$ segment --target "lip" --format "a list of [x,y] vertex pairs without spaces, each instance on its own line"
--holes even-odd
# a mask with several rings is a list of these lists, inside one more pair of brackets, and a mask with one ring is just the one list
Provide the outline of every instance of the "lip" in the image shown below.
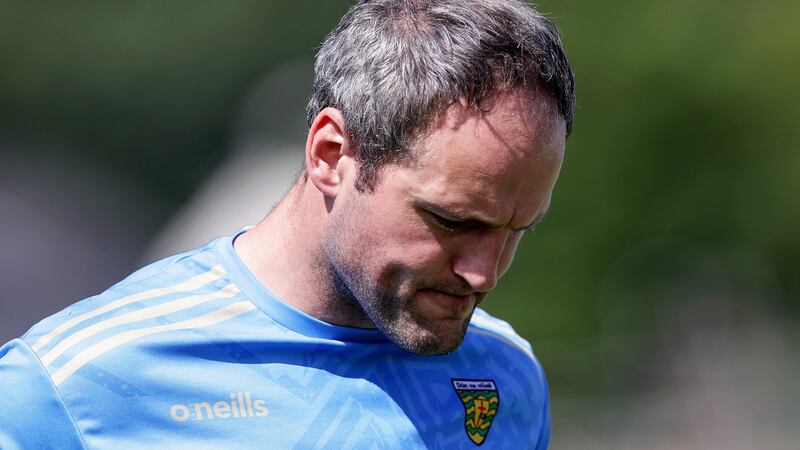
[[473,295],[455,295],[434,289],[422,289],[417,293],[421,294],[424,303],[436,310],[442,318],[462,319],[472,306]]

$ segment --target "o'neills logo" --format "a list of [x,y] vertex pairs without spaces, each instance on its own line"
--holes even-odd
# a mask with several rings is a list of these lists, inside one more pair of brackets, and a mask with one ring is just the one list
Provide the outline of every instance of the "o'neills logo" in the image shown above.
[[252,399],[249,392],[229,393],[230,401],[221,400],[212,403],[204,401],[186,404],[178,403],[171,406],[170,413],[171,417],[176,421],[183,422],[190,420],[201,420],[262,417],[267,416],[269,412],[264,400],[256,399]]

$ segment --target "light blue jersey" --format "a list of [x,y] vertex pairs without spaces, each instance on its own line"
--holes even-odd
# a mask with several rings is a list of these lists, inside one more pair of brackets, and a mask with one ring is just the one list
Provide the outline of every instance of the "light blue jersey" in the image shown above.
[[395,346],[378,331],[335,326],[315,319],[282,302],[265,289],[242,264],[232,247],[234,235],[216,240],[203,247],[147,266],[103,293],[77,303],[35,325],[27,334],[0,347],[0,449],[78,448],[264,449],[402,449],[547,448],[550,435],[548,396],[545,377],[527,342],[516,335],[509,325],[476,309],[462,347],[446,356],[416,356]]

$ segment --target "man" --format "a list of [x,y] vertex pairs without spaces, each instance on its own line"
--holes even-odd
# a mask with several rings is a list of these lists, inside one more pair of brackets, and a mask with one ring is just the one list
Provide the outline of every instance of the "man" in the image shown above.
[[475,448],[547,448],[551,432],[545,377],[528,344],[507,325],[476,308],[510,265],[519,240],[545,215],[562,160],[565,138],[571,127],[574,98],[572,75],[553,25],[518,0],[366,0],[353,5],[322,46],[316,62],[314,94],[309,104],[305,169],[284,199],[259,225],[141,269],[118,284],[43,321],[0,350],[0,448]]

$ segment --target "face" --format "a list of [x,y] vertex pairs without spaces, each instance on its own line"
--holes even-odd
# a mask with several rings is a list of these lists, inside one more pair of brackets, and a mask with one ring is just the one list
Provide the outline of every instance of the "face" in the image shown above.
[[543,99],[532,103],[510,93],[499,97],[490,111],[482,113],[467,110],[457,105],[448,110],[428,134],[414,145],[414,163],[390,165],[382,172],[372,192],[358,192],[351,179],[343,186],[331,208],[324,252],[333,281],[334,295],[353,303],[385,334],[400,347],[417,354],[442,354],[454,351],[462,341],[474,309],[494,287],[509,267],[521,237],[545,214],[561,164],[565,138],[565,123]]

